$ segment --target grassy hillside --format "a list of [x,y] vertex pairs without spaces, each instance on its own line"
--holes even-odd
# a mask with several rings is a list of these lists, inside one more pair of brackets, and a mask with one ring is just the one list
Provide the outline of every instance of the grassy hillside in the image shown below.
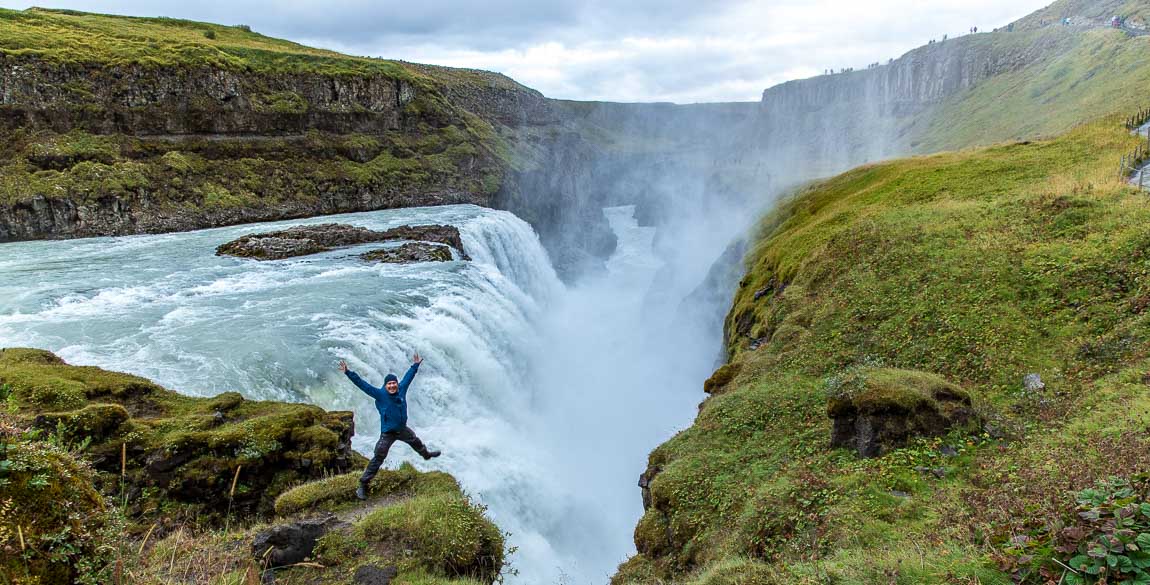
[[[1079,522],[1073,492],[1112,476],[1133,478],[1150,468],[1150,439],[1145,432],[1150,408],[1150,198],[1118,182],[1115,162],[1137,142],[1113,118],[1077,128],[1055,139],[893,161],[857,169],[802,190],[764,220],[746,263],[748,267],[727,322],[729,361],[708,383],[708,397],[694,425],[655,450],[650,456],[650,507],[634,532],[640,554],[623,564],[613,583],[1010,583],[1011,573],[1030,582],[1058,582],[1069,555],[1054,550],[1069,545],[1062,527]],[[940,377],[969,393],[984,425],[910,443],[879,458],[859,459],[852,450],[830,449],[829,399],[847,384],[876,389]],[[1045,389],[1024,391],[1023,376],[1040,373]]]
[[[1150,68],[1144,66],[1150,56],[1150,37],[1131,37],[1120,31],[1101,29],[1075,34],[1067,33],[1067,47],[1029,67],[993,77],[964,92],[952,96],[913,123],[909,132],[918,137],[912,147],[917,152],[935,152],[1007,140],[1054,136],[1065,132],[1081,122],[1117,111],[1132,111],[1144,106],[1150,98],[1141,88],[1150,87]],[[998,33],[977,36],[973,42],[994,44],[1012,40],[1018,33]]]

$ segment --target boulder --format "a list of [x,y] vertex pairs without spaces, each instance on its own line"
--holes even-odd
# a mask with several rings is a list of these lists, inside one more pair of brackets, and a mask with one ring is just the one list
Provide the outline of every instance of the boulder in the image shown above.
[[834,420],[830,445],[854,449],[861,457],[875,457],[905,445],[913,438],[944,435],[953,429],[978,426],[969,394],[957,386],[934,374],[917,371],[882,368],[862,368],[833,379],[828,415]]
[[257,534],[251,545],[251,553],[258,563],[267,568],[274,568],[303,562],[312,556],[317,540],[329,532],[346,525],[331,514],[320,518],[301,520],[274,526]]
[[741,367],[741,363],[727,363],[718,368],[704,383],[704,392],[708,394],[715,394],[722,390],[738,373]]
[[446,246],[424,242],[409,242],[398,247],[378,249],[365,253],[360,256],[364,260],[377,262],[402,264],[424,262],[435,262],[452,261],[451,251]]
[[400,226],[382,232],[344,224],[329,223],[325,224],[296,226],[282,230],[246,235],[217,247],[216,254],[261,260],[274,260],[309,255],[343,247],[368,243],[395,241],[431,242],[451,246],[459,250],[462,258],[466,260],[470,259],[464,250],[461,235],[455,226],[441,225]]

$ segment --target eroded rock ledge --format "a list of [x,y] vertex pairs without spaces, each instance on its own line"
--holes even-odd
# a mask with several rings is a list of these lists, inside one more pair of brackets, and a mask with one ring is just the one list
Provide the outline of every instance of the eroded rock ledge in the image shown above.
[[31,427],[73,443],[87,442],[84,451],[97,474],[96,489],[125,496],[129,518],[162,510],[181,509],[210,525],[226,512],[218,503],[232,500],[231,512],[239,516],[270,514],[275,497],[293,484],[359,468],[366,461],[350,447],[354,429],[352,412],[329,412],[312,405],[247,400],[234,391],[207,398],[185,397],[141,377],[90,367],[71,366],[50,352],[36,349],[10,348],[0,350],[0,386],[4,387],[19,426]]
[[409,244],[393,249],[376,250],[364,255],[364,259],[388,262],[410,262],[451,260],[450,252],[440,246],[425,244],[429,242],[449,246],[459,251],[463,260],[471,260],[464,249],[460,233],[456,227],[447,225],[400,226],[382,232],[344,224],[329,223],[315,225],[295,226],[284,230],[246,235],[217,247],[216,254],[263,260],[275,260],[314,254],[342,247],[368,243],[395,241],[413,241],[417,244]]

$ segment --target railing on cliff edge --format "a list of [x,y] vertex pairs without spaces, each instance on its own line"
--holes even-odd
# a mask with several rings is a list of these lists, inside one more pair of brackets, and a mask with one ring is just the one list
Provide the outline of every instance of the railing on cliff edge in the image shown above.
[[1140,189],[1150,187],[1150,184],[1144,185],[1145,173],[1147,169],[1143,168],[1150,157],[1150,112],[1150,108],[1143,108],[1125,120],[1125,126],[1127,130],[1138,135],[1141,139],[1143,126],[1146,126],[1146,141],[1140,142],[1135,149],[1121,158],[1119,169],[1119,179],[1123,181],[1131,179],[1136,175],[1137,185]]

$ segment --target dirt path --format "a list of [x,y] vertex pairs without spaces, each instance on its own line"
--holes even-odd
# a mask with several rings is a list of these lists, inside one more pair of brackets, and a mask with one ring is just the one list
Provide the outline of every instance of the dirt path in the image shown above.
[[371,499],[355,507],[339,511],[334,513],[335,517],[342,522],[353,524],[375,511],[382,508],[396,504],[409,498],[409,496],[390,494],[388,495]]

